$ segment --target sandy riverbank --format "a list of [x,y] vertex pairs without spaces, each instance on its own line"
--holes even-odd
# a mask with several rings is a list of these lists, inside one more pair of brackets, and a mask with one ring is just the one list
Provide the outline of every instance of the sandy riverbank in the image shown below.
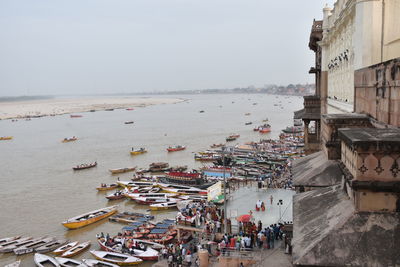
[[0,120],[9,119],[31,117],[38,117],[54,115],[58,115],[72,113],[87,112],[92,110],[119,109],[145,107],[150,105],[165,104],[172,104],[181,102],[186,100],[177,98],[151,98],[129,97],[115,97],[111,98],[83,98],[53,99],[34,100],[28,101],[6,102],[0,102]]

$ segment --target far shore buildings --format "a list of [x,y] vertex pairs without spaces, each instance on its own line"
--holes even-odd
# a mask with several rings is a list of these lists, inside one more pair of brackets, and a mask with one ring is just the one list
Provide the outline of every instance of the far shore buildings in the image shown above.
[[305,148],[308,156],[294,162],[292,172],[297,193],[293,200],[294,219],[293,223],[293,266],[400,266],[400,50],[400,0],[337,0],[333,8],[325,7],[323,11],[323,20],[314,20],[311,30],[309,48],[315,52],[315,64],[309,72],[315,75],[316,90],[315,95],[304,97],[304,109],[295,113],[295,117],[301,118],[305,126]]

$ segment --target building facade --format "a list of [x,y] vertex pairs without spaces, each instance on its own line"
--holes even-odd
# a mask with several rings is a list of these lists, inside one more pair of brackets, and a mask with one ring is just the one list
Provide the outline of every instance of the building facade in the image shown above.
[[[333,8],[325,7],[323,11],[323,40],[319,42],[322,52],[321,75],[321,92],[323,103],[327,104],[322,109],[323,113],[337,113],[358,111],[363,112],[364,101],[357,102],[357,97],[365,98],[367,93],[354,91],[354,86],[364,88],[359,77],[355,80],[356,74],[367,68],[400,57],[400,20],[399,16],[400,0],[337,0]],[[367,80],[366,86],[370,86]],[[356,103],[362,105],[357,107]]]

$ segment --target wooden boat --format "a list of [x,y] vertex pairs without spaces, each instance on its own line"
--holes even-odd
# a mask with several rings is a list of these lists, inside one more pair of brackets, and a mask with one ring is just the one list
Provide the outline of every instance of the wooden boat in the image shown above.
[[106,196],[107,199],[112,200],[116,200],[125,198],[125,194],[124,196],[123,192],[119,191],[117,191],[114,193]]
[[19,267],[21,263],[21,260],[17,260],[19,261],[16,261],[12,263],[5,265],[5,267]]
[[165,171],[169,168],[169,164],[167,163],[161,162],[157,162],[155,163],[151,163],[149,166],[149,171],[152,172],[161,172]]
[[226,138],[226,140],[227,142],[236,140],[238,138],[230,136]]
[[187,148],[184,146],[179,145],[177,146],[172,146],[171,148],[171,146],[167,148],[167,151],[170,152],[174,152],[184,150]]
[[125,168],[110,169],[109,171],[113,174],[118,174],[128,172],[133,171],[137,168],[135,167],[127,167]]
[[165,192],[179,194],[207,194],[207,190],[203,190],[195,187],[185,186],[173,184],[167,184],[159,183],[160,186]]
[[214,144],[209,147],[213,148],[216,148],[224,146],[225,145],[221,143],[219,144]]
[[178,200],[170,200],[169,202],[159,203],[152,204],[150,205],[150,209],[155,211],[158,210],[165,210],[171,208],[177,207],[177,204]]
[[66,258],[75,256],[76,255],[83,252],[85,250],[90,247],[91,243],[90,241],[86,241],[86,242],[81,243],[73,247],[66,251],[62,254],[61,253],[61,257],[66,257]]
[[124,223],[131,223],[140,220],[147,221],[145,220],[150,220],[154,219],[154,216],[140,213],[130,212],[124,212],[122,213],[118,213],[110,217],[109,220],[112,221]]
[[290,127],[286,127],[286,129],[281,130],[285,133],[301,133],[303,131],[303,127],[299,126],[294,126]]
[[241,136],[238,134],[234,134],[230,135],[230,137],[238,138]]
[[99,191],[105,191],[117,188],[120,186],[117,184],[112,184],[106,185],[108,184],[102,184],[101,186],[96,188]]
[[127,181],[117,181],[116,183],[120,186],[126,188],[137,187],[136,183],[135,182]]
[[133,256],[131,256],[124,254],[112,252],[102,251],[93,251],[95,250],[89,252],[97,259],[119,265],[129,265],[138,264],[143,262],[143,260]]
[[49,243],[37,248],[35,248],[35,251],[39,253],[45,253],[53,250],[63,245],[68,242],[67,240],[63,239],[59,240],[55,240]]
[[144,148],[142,148],[135,150],[132,148],[132,151],[130,151],[131,156],[132,155],[137,155],[147,153],[147,150]]
[[136,190],[131,193],[156,193],[160,191],[161,189],[158,187],[148,186],[150,187],[140,187]]
[[60,265],[55,259],[49,256],[43,254],[37,253],[35,253],[34,257],[34,261],[36,265],[37,266],[42,267],[47,266],[50,264],[51,266],[55,266],[59,267]]
[[260,130],[259,127],[256,127],[252,130],[255,131],[259,131]]
[[[142,249],[133,249],[130,253],[130,255],[137,257],[143,260],[156,261],[157,261],[160,254],[157,250],[153,249],[149,246],[146,247],[148,248]],[[99,237],[98,242],[102,250],[112,252],[118,253],[122,253],[121,248],[123,247],[121,246],[117,246],[111,247],[107,246],[104,238],[100,238]],[[145,247],[147,246],[142,246]]]
[[92,267],[118,267],[118,265],[103,261],[101,261],[93,259],[84,259],[81,261],[87,265],[87,266]]
[[55,257],[55,260],[61,265],[59,266],[66,267],[87,267],[87,265],[79,261],[67,258],[59,257]]
[[52,253],[56,255],[60,255],[67,251],[73,247],[76,247],[74,246],[78,245],[78,241],[73,241],[75,242],[71,242],[54,250]]
[[150,187],[151,185],[151,187],[156,185],[156,183],[149,181],[145,181],[141,180],[143,181],[136,181],[134,182],[135,186],[137,186],[141,188],[146,187]]
[[126,108],[127,111],[131,111],[135,109],[133,108]]
[[11,140],[14,138],[11,136],[2,136],[4,137],[0,137],[0,140]]
[[160,197],[139,197],[134,199],[138,204],[147,205],[151,204],[167,202],[171,201],[171,199],[170,198]]
[[194,157],[195,160],[198,161],[215,161],[221,158],[221,156],[216,154],[212,155],[199,155],[195,154]]
[[112,108],[107,108],[109,109],[105,109],[105,111],[114,111],[114,109]]
[[246,122],[245,125],[251,125],[253,123],[251,122]]
[[251,115],[251,113],[245,113],[245,116],[247,116]]
[[70,115],[70,118],[80,118],[84,116],[81,115]]
[[95,167],[97,166],[97,162],[93,162],[95,163],[85,164],[81,164],[74,167],[73,166],[73,170],[81,170]]
[[62,141],[63,143],[70,142],[78,140],[78,138],[74,136],[70,138],[64,138]]
[[135,122],[133,121],[125,121],[124,124],[133,124]]
[[164,178],[160,178],[159,180],[164,183],[159,183],[159,187],[161,185],[169,184],[173,184],[177,186],[204,186],[208,183],[207,182],[201,175],[201,173],[189,172],[174,172],[170,171],[172,172],[167,172]]
[[151,248],[156,250],[160,250],[165,247],[164,245],[154,242],[148,241],[150,240],[136,239],[130,239],[137,244],[142,244],[146,247],[151,247]]
[[19,255],[21,255],[33,252],[34,250],[35,249],[42,246],[54,241],[54,239],[53,237],[50,237],[46,238],[42,238],[34,240],[31,241],[31,242],[17,248],[16,248],[13,250],[14,254]]
[[0,253],[5,253],[10,252],[19,247],[20,246],[22,246],[31,242],[32,238],[33,237],[25,237],[23,238],[22,238],[4,243],[0,246]]
[[134,200],[138,198],[145,198],[149,197],[155,198],[153,197],[164,198],[169,198],[173,197],[177,195],[176,193],[130,193],[125,195],[133,200]]
[[20,238],[22,236],[16,236],[12,237],[9,237],[0,239],[0,246],[1,246],[6,243],[13,241],[14,241]]
[[73,229],[79,228],[93,223],[110,216],[115,213],[117,212],[117,206],[111,206],[109,207],[108,207],[85,213],[67,220],[62,223],[66,228]]
[[269,127],[263,127],[265,128],[260,128],[259,131],[261,133],[267,133],[271,132],[271,128]]

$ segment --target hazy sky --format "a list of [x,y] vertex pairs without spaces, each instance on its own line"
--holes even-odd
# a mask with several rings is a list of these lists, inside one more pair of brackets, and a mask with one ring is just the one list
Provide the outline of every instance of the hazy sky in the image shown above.
[[217,88],[229,88],[252,85],[259,86],[271,83],[283,84],[313,82],[315,77],[307,72],[313,63],[313,53],[307,47],[313,18],[321,19],[325,3],[333,4],[333,0],[135,0],[0,0],[0,95],[73,94],[132,92]]

